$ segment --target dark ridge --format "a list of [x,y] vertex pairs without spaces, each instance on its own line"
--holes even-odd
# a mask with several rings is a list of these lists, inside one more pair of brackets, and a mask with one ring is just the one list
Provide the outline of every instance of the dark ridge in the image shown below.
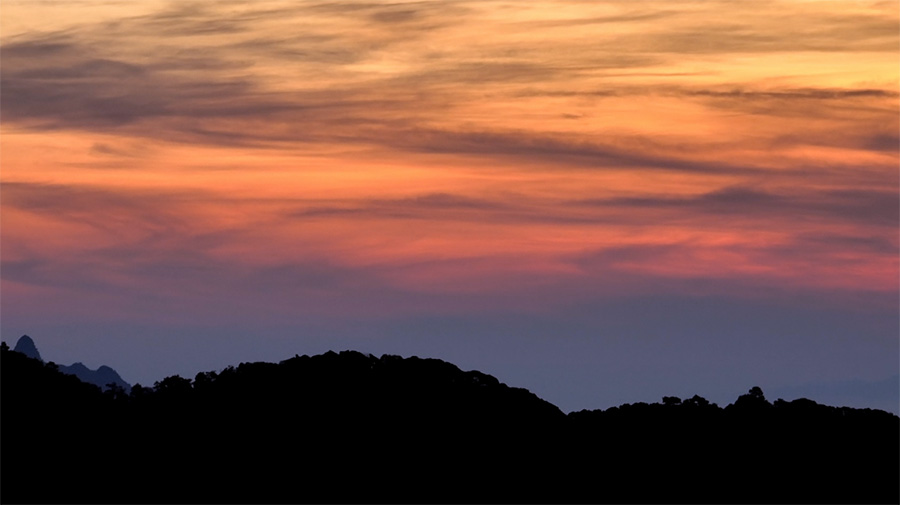
[[95,385],[105,391],[109,388],[111,384],[121,388],[128,392],[131,390],[131,385],[122,379],[116,371],[110,367],[102,365],[96,370],[92,370],[80,362],[76,362],[69,366],[59,365],[59,371],[65,374],[76,376],[81,381]]
[[[57,365],[58,370],[64,374],[76,376],[81,381],[98,386],[104,391],[113,386],[124,389],[128,393],[131,389],[131,385],[122,379],[116,371],[106,365],[102,365],[96,370],[92,370],[87,367],[81,362],[77,362],[70,365]],[[23,335],[18,341],[14,350],[22,353],[31,358],[43,361],[39,353],[36,345],[32,338],[27,335]]]
[[699,396],[686,399],[665,396],[660,403],[639,403],[567,414],[526,390],[508,386],[479,371],[464,371],[442,360],[368,355],[351,351],[294,357],[279,363],[245,363],[216,372],[200,372],[192,379],[173,375],[146,387],[100,389],[60,373],[57,368],[9,350],[3,343],[0,383],[3,502],[8,503],[461,503],[897,503],[900,492],[900,417],[882,411],[824,406],[808,400],[769,402],[757,387],[722,409]]

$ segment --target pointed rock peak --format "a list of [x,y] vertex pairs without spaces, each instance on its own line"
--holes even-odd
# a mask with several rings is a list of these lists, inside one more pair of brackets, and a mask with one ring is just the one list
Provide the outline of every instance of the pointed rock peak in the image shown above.
[[43,361],[33,340],[27,335],[23,335],[16,344],[14,351],[19,352],[33,359]]

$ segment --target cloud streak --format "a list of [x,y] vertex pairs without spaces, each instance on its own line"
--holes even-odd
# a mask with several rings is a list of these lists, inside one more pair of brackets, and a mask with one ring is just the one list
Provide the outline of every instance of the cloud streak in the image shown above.
[[[703,1],[518,2],[459,0],[440,2],[222,2],[45,3],[4,2],[4,31],[0,38],[2,261],[4,334],[11,321],[42,320],[52,312],[59,328],[98,327],[189,328],[317,327],[322,335],[353,327],[363,334],[420,319],[438,334],[463,332],[473,320],[472,342],[520,331],[563,347],[571,335],[597,339],[585,361],[634,345],[628,361],[609,358],[610,367],[639,362],[651,346],[714,348],[720,335],[688,336],[709,317],[720,318],[718,329],[734,328],[708,299],[783,307],[785,315],[806,303],[848,322],[853,314],[881,314],[832,347],[821,369],[834,369],[849,355],[881,363],[895,336],[900,214],[897,26],[900,16],[895,2]],[[771,317],[752,328],[788,328],[768,340],[784,363],[823,348],[815,318]],[[652,318],[666,310],[645,300],[681,300],[691,315]],[[756,348],[747,332],[717,351],[720,358]],[[789,333],[801,318],[803,341],[795,345]],[[678,334],[665,346],[653,335]],[[764,366],[774,351],[758,351]],[[876,344],[854,348],[853,339]]]
[[[545,54],[551,47],[511,43],[512,37],[489,38],[482,44],[424,51],[416,46],[431,47],[471,22],[477,27],[487,7],[461,1],[448,11],[426,3],[401,6],[327,3],[225,10],[226,4],[188,4],[165,11],[45,34],[17,36],[3,43],[3,86],[8,97],[4,119],[30,128],[122,131],[131,135],[225,145],[288,145],[309,141],[373,143],[392,149],[471,151],[472,155],[490,154],[489,144],[512,144],[505,136],[521,133],[490,120],[463,123],[474,94],[468,88],[476,83],[478,92],[506,102],[537,84],[550,94],[663,95],[670,94],[671,85],[612,81],[600,85],[607,89],[588,91],[607,70],[619,72],[637,67],[664,68],[671,52],[685,54],[669,33],[659,48],[638,48],[611,38],[613,50],[589,51],[579,38],[567,39],[562,32],[550,29],[549,35],[561,42],[559,54]],[[751,81],[736,89],[683,89],[674,96],[705,99],[710,107],[742,110],[776,117],[791,109],[806,116],[833,113],[836,107],[876,106],[889,116],[898,97],[895,90],[880,89],[771,87],[761,90]],[[556,155],[565,150],[573,156],[559,155],[561,164],[577,156],[619,162],[624,155],[610,152],[584,133],[530,127],[524,134],[532,139],[510,147],[531,155]],[[877,16],[859,14],[855,24],[829,14],[819,16],[828,38],[858,42],[859,33],[841,34],[840,26],[867,26],[868,38],[889,36],[868,25],[886,22]],[[599,17],[597,23],[639,27],[663,14],[635,11]],[[720,40],[741,40],[704,27],[704,36],[719,42],[707,46],[719,55],[730,51]],[[305,30],[282,32],[278,19],[303,17]],[[142,41],[153,36],[172,39],[154,52],[148,52]],[[817,113],[797,104],[828,99],[833,104]],[[504,36],[524,29],[515,20],[496,26]],[[176,48],[181,37],[201,48],[192,54]],[[266,78],[275,70],[291,79],[279,83]],[[686,162],[673,168],[687,170],[702,163]],[[396,24],[404,26],[403,38],[393,32]],[[274,22],[267,35],[258,28]],[[576,139],[567,143],[558,138],[564,134]],[[684,18],[688,11],[665,15]],[[314,124],[316,129],[296,127]]]

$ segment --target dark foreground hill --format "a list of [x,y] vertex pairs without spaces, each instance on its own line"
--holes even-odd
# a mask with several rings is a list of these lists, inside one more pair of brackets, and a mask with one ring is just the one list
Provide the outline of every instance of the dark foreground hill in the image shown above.
[[806,400],[769,402],[757,387],[724,409],[697,397],[686,400],[666,397],[662,404],[637,404],[567,415],[524,389],[511,388],[480,372],[465,372],[441,360],[366,355],[354,352],[295,357],[279,363],[247,363],[187,379],[174,375],[147,388],[136,385],[129,395],[117,387],[105,392],[3,346],[1,388],[2,502],[124,503],[479,502],[637,502],[738,502],[897,503],[900,477],[900,418],[881,411],[828,407]]

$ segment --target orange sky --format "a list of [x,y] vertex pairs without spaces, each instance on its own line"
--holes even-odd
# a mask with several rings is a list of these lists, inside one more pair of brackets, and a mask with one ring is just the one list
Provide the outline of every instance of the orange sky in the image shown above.
[[[869,305],[866,293],[896,294],[898,287],[898,40],[898,4],[894,1],[610,1],[236,2],[93,1],[55,2],[3,0],[2,14],[2,170],[2,290],[7,312],[38,313],[48,304],[78,316],[136,319],[215,317],[208,305],[228,291],[243,293],[243,303],[222,301],[227,317],[288,317],[292,314],[463,312],[509,309],[538,311],[588,298],[656,293],[766,297],[815,292],[836,296],[837,303]],[[73,300],[90,300],[95,309],[77,307]]]

